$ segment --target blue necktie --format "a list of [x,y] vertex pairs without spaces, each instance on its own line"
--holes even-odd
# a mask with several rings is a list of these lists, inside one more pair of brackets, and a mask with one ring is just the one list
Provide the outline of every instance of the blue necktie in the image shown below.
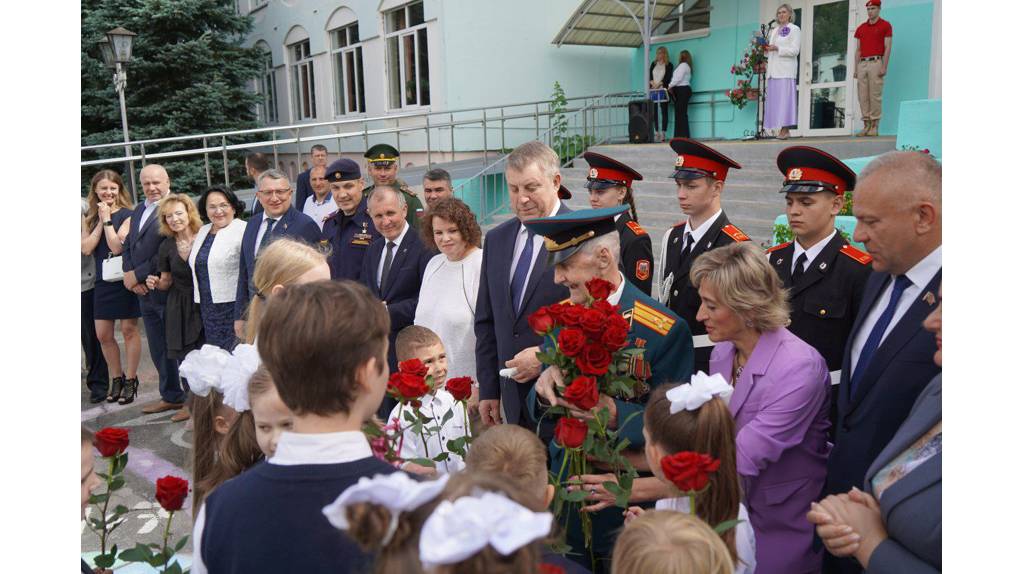
[[883,335],[891,322],[900,299],[903,293],[912,283],[904,274],[895,278],[891,295],[888,304],[872,329],[861,351],[856,368],[851,378],[850,394],[853,395],[874,354],[881,342]]
[[516,264],[511,284],[511,292],[513,305],[516,312],[518,312],[521,305],[521,298],[523,294],[533,256],[533,248],[534,232],[527,230],[527,238],[522,251]]
[[257,253],[263,249],[269,242],[270,244],[272,230],[276,221],[275,219],[267,218],[267,226],[258,248]]

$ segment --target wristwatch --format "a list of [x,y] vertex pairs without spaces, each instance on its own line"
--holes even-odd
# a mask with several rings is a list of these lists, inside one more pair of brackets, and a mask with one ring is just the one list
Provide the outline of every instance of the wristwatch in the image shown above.
[[109,220],[105,222],[102,224],[105,226],[113,226],[113,224],[112,220]]

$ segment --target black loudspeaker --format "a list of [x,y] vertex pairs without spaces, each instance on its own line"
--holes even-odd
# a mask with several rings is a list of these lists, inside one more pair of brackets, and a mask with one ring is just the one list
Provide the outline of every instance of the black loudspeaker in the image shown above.
[[651,102],[647,100],[636,100],[629,102],[628,107],[629,120],[628,125],[630,143],[649,143],[653,141],[653,136],[652,129],[653,125],[652,116],[653,107]]

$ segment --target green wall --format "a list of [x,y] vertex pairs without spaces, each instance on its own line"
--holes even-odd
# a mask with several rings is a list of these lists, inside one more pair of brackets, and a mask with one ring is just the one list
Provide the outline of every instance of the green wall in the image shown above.
[[[689,50],[694,58],[694,73],[691,84],[695,94],[689,109],[691,135],[696,138],[706,139],[711,138],[739,139],[754,131],[756,106],[751,103],[739,111],[728,102],[725,91],[734,87],[736,80],[729,70],[732,65],[738,63],[751,38],[751,33],[758,28],[760,2],[756,0],[714,0],[712,4],[710,35],[700,38],[653,44],[650,57],[653,62],[656,49],[662,45],[666,46],[674,64],[683,49]],[[880,128],[881,135],[896,135],[901,102],[928,98],[933,3],[929,0],[886,0],[881,14],[894,28],[892,54],[883,97],[883,116]],[[646,74],[637,73],[643,66],[643,48],[635,50],[633,57],[633,89],[644,90]],[[710,105],[697,103],[711,99],[709,91],[715,92],[714,97],[718,102],[714,107],[715,126],[712,132]],[[674,120],[669,128],[669,135],[674,128]]]

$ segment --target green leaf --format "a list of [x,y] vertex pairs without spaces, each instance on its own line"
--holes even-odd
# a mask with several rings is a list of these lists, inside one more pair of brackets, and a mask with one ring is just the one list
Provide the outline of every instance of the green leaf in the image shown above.
[[403,419],[407,422],[414,424],[418,422],[418,421],[414,413],[410,410],[403,410],[402,415]]
[[96,504],[105,502],[109,497],[109,493],[105,493],[95,494],[90,495],[89,502],[91,504]]
[[118,504],[114,509],[113,512],[115,516],[118,516],[122,514],[126,514],[130,511],[129,510],[126,506]]
[[163,574],[182,574],[182,569],[180,565],[176,560],[171,565],[167,567]]
[[118,476],[111,481],[109,490],[112,492],[118,490],[124,486],[125,480],[123,476]]
[[630,446],[630,441],[628,438],[624,438],[616,444],[615,449],[615,453],[619,453]]
[[423,458],[413,458],[408,460],[405,462],[410,462],[416,464],[427,467],[435,467],[434,462],[429,459]]
[[745,521],[738,519],[731,519],[723,522],[715,526],[714,529],[715,532],[720,535],[735,527]]
[[564,497],[566,501],[571,502],[581,502],[586,499],[587,493],[584,491],[580,490],[576,490],[571,492],[567,492]]
[[442,418],[441,422],[439,424],[441,427],[454,417],[454,409],[449,409]]
[[152,551],[145,545],[139,543],[133,548],[126,550],[119,555],[118,558],[126,562],[149,562],[153,555]]
[[449,453],[447,452],[442,452],[435,456],[432,460],[436,462],[440,462],[447,461],[449,457]]
[[178,552],[182,550],[187,543],[188,539],[189,539],[189,535],[184,535],[174,547],[174,552]]
[[117,548],[115,544],[107,554],[99,554],[94,559],[94,564],[99,568],[110,568],[116,560],[116,552]]

